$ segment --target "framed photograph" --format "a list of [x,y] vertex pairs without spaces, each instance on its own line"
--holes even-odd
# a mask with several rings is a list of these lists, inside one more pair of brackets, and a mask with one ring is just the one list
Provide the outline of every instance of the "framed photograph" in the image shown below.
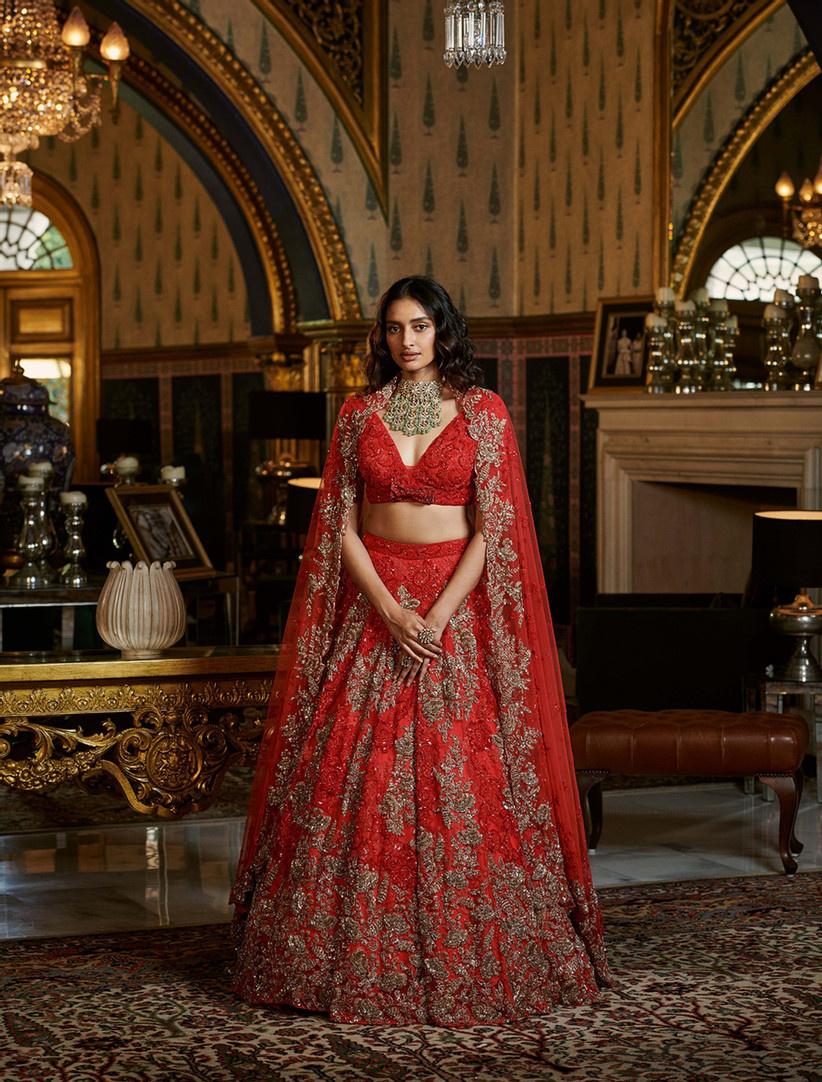
[[640,297],[629,298],[600,299],[597,310],[589,390],[594,391],[639,389],[646,385],[648,373],[648,354],[645,330],[645,318],[653,309],[653,297]]
[[205,577],[213,572],[213,567],[188,516],[178,493],[168,485],[155,485],[129,485],[107,488],[106,492],[118,519],[131,544],[135,559],[147,562],[173,560],[176,565],[174,575],[181,580]]

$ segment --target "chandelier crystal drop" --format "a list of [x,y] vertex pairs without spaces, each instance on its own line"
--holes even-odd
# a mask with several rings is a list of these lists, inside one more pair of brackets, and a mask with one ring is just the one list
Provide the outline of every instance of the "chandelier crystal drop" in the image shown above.
[[502,0],[458,0],[445,4],[445,48],[443,59],[448,67],[470,65],[477,67],[504,63],[506,56],[504,33],[504,5]]
[[19,153],[37,147],[41,137],[55,136],[65,141],[74,141],[85,134],[101,120],[100,89],[104,81],[111,83],[112,103],[116,106],[121,66],[129,54],[128,41],[116,23],[112,24],[100,45],[100,54],[108,69],[107,75],[86,73],[83,66],[84,52],[91,36],[88,24],[79,9],[75,7],[61,29],[53,0],[3,0],[0,18],[0,204],[31,206],[31,170],[25,163],[15,160]]

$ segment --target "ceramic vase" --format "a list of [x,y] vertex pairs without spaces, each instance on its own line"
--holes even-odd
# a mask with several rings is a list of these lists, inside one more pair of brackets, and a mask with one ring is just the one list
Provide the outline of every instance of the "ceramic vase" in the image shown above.
[[160,563],[156,561],[149,566],[141,560],[134,567],[129,561],[119,562],[108,562],[109,573],[98,600],[96,615],[97,628],[102,639],[110,646],[121,651],[122,657],[138,659],[156,657],[179,640],[185,631],[185,603],[179,586],[173,574],[174,562]]

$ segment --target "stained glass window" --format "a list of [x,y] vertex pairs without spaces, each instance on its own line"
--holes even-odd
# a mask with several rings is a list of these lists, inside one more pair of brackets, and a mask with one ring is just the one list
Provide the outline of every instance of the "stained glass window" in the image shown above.
[[4,207],[0,208],[0,271],[71,269],[73,265],[70,251],[64,237],[48,217],[35,209],[17,206]]
[[822,276],[822,259],[793,241],[778,237],[765,236],[751,238],[729,248],[715,263],[708,276],[705,287],[712,298],[770,302],[776,288],[795,291],[799,276],[805,274]]

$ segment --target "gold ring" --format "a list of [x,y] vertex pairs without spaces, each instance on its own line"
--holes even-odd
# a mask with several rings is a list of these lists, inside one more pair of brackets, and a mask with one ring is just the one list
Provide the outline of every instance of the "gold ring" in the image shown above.
[[437,633],[432,628],[424,627],[418,632],[418,640],[421,646],[429,646],[433,644]]
[[413,659],[409,656],[405,656],[401,664],[405,668],[410,667],[413,663]]

